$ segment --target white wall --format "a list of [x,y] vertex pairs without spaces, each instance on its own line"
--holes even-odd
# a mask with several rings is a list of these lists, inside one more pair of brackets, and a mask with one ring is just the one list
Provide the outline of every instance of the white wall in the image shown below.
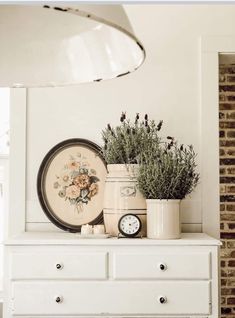
[[[36,175],[41,161],[50,148],[62,140],[73,137],[87,138],[99,143],[101,142],[101,130],[109,121],[112,125],[118,123],[120,112],[125,109],[132,118],[136,112],[147,113],[157,121],[164,119],[163,133],[175,136],[181,142],[187,144],[193,144],[199,154],[198,161],[200,171],[200,144],[201,140],[200,113],[200,36],[211,35],[230,35],[235,32],[235,5],[155,5],[126,5],[125,8],[137,35],[143,43],[147,53],[147,57],[143,66],[135,73],[114,80],[92,84],[83,84],[77,87],[32,89],[28,90],[27,140],[27,229],[46,229],[51,227],[39,206],[36,193]],[[186,225],[186,229],[201,231],[201,194],[199,186],[195,194],[185,202],[182,210],[183,214],[183,223],[192,223],[191,228]]]

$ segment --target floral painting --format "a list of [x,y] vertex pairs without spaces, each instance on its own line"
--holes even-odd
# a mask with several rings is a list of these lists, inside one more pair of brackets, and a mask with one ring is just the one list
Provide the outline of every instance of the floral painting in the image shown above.
[[107,172],[106,164],[101,154],[101,150],[99,146],[88,140],[76,138],[63,141],[56,145],[47,153],[42,162],[39,169],[37,181],[37,189],[39,201],[44,212],[51,222],[60,228],[66,231],[79,232],[83,224],[99,224],[103,219],[103,203],[105,183]]
[[58,195],[61,199],[65,200],[69,200],[70,204],[74,205],[77,213],[83,212],[83,208],[84,204],[88,204],[91,199],[98,193],[99,189],[99,179],[96,175],[96,170],[92,168],[86,160],[88,159],[80,154],[82,153],[78,153],[74,156],[70,155],[70,159],[68,161],[63,167],[61,171],[61,174],[56,176],[56,180],[54,184],[54,188],[58,191]]

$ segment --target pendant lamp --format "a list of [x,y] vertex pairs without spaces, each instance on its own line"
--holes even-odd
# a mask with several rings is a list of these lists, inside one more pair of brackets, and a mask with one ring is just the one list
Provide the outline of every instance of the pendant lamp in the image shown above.
[[84,4],[74,6],[58,5],[49,4],[33,5],[0,5],[0,87],[38,87],[61,86],[90,82],[98,82],[126,75],[136,70],[143,62],[145,58],[145,51],[142,45],[135,35],[122,5],[88,5]]

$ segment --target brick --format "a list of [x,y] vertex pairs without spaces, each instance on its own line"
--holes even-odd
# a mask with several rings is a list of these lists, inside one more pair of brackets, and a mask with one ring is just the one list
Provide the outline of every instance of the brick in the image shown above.
[[[231,232],[232,233],[221,232],[220,235],[221,238],[224,239],[235,239],[235,233]],[[234,256],[235,258],[235,253]]]
[[235,223],[227,223],[229,230],[234,230],[235,228]]
[[226,242],[227,244],[227,241],[225,240],[221,240],[222,245],[220,247],[221,249],[225,249],[227,246]]
[[231,308],[226,308],[222,307],[221,310],[221,314],[230,314],[231,312]]
[[226,155],[225,154],[225,150],[221,148],[220,148],[219,152],[220,150],[220,156]]
[[[230,278],[228,280],[224,279],[226,281],[226,285],[223,286],[235,287],[235,280]],[[222,286],[222,283],[221,284]]]
[[225,66],[226,68],[225,64],[220,64],[219,67],[219,74],[222,75],[226,73]]
[[220,168],[220,175],[225,175],[226,173],[226,169],[224,168]]
[[220,187],[220,193],[226,193],[226,186],[221,184]]
[[226,184],[235,183],[235,177],[220,177],[220,182],[221,184],[226,183]]
[[230,112],[232,113],[227,113],[226,118],[229,119],[235,119],[235,112]]
[[235,318],[235,308],[230,306],[232,306],[233,305],[228,306],[230,305],[225,305],[226,307],[231,307],[232,308],[232,313],[226,316],[228,317],[225,318]]
[[220,223],[220,230],[224,230],[224,223]]
[[235,297],[231,297],[227,298],[227,304],[230,305],[235,305]]
[[235,213],[231,213],[227,214],[228,213],[224,213],[220,215],[220,216],[221,221],[235,221]]
[[224,94],[220,93],[219,96],[219,101],[226,101],[226,96]]
[[[219,78],[219,82],[225,82],[226,80],[226,76],[224,74],[220,74]],[[229,76],[232,77],[234,76]]]
[[219,92],[235,92],[235,85],[225,85],[221,84],[220,86],[219,84]]
[[[235,138],[235,131],[227,131],[227,137],[230,138]],[[222,138],[225,136],[220,137]]]
[[235,295],[235,288],[222,288],[221,291],[221,295]]
[[235,165],[235,158],[222,158],[224,159],[220,159],[220,165]]
[[[231,252],[232,254],[231,250],[227,249],[222,249],[220,253],[220,257],[223,258],[231,258]],[[224,275],[222,276],[228,276],[226,275],[228,274]]]
[[225,211],[225,204],[220,204],[220,209],[221,213],[223,211]]
[[[220,111],[227,110],[235,110],[235,104],[224,103],[220,103],[219,107]],[[235,96],[232,96],[234,99],[235,101]]]
[[219,118],[220,120],[225,119],[226,115],[225,117],[225,113],[220,111],[219,114]]
[[235,66],[232,65],[234,64],[230,64],[228,67],[228,65],[224,66],[226,65],[222,66],[222,68],[220,70],[220,74],[223,73],[223,74],[227,73],[230,74],[234,74],[235,72]]
[[235,122],[233,121],[229,122],[220,122],[219,125],[220,129],[230,129],[235,128]]
[[226,298],[225,297],[221,297],[220,301],[221,303],[221,305],[225,305],[226,303]]
[[230,248],[235,248],[235,241],[227,241],[227,247]]
[[235,260],[229,260],[228,262],[228,266],[231,267],[235,267]]
[[230,186],[226,186],[226,192],[229,193],[234,193],[235,191],[235,186],[232,186],[228,185]]
[[221,267],[225,267],[226,263],[224,260],[221,260],[220,265]]
[[219,131],[219,138],[224,138],[225,136],[225,131]]
[[231,156],[235,156],[235,149],[227,149],[227,155]]
[[226,279],[222,279],[220,280],[221,286],[226,286],[227,284],[227,280]]
[[233,95],[228,95],[230,96],[225,96],[225,100],[230,101],[235,101],[235,96]]
[[219,141],[220,147],[235,147],[235,140],[221,140]]
[[235,195],[221,195],[220,198],[220,202],[235,202]]
[[235,205],[229,204],[227,205],[226,206],[226,210],[229,211],[235,211]]
[[[221,269],[221,277],[227,277],[227,272],[225,270]],[[224,294],[223,293],[223,295],[224,295]]]
[[[235,82],[235,76],[227,76],[227,81],[230,82]],[[224,82],[226,78],[226,76],[222,75],[219,77],[220,81],[220,82]]]
[[[230,271],[230,269],[227,271],[228,277],[234,277],[235,275],[235,269],[231,269]],[[229,295],[234,294],[235,296],[235,288],[232,293]]]
[[228,167],[227,169],[227,173],[230,174],[234,174],[235,176],[235,168],[231,167]]

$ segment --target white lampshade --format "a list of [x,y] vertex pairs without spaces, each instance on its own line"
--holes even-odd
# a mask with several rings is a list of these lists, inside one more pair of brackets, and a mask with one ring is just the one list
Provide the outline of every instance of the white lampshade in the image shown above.
[[143,62],[145,58],[145,51],[139,40],[135,36],[124,10],[121,5],[82,5],[69,7],[49,5],[0,5],[0,87],[34,87],[72,85],[80,83],[105,80],[125,75],[136,70]]

